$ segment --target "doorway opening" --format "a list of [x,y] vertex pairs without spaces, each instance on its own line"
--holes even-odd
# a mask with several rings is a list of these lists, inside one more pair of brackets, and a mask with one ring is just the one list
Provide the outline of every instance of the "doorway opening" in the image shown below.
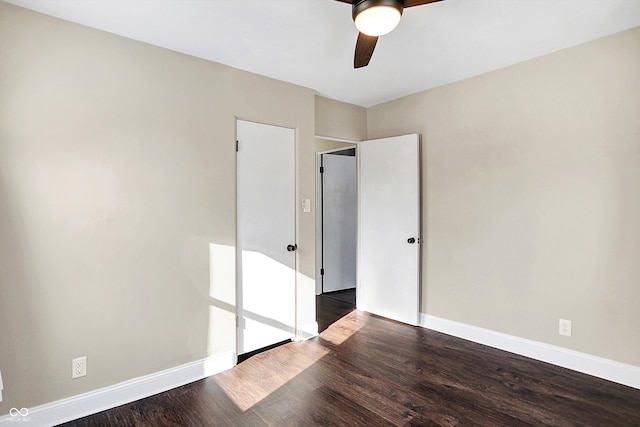
[[[346,242],[354,241],[357,253],[355,260],[357,278],[356,293],[356,309],[416,326],[419,322],[421,240],[420,137],[417,133],[399,136],[363,141],[356,148],[357,176],[356,217],[354,225],[342,230],[355,230],[355,238],[346,238]],[[347,257],[337,249],[329,249],[328,228],[335,223],[328,219],[326,206],[329,201],[327,186],[330,165],[326,162],[341,156],[332,154],[343,149],[318,154],[317,192],[319,217],[317,221],[317,254],[316,295],[324,297],[328,291],[343,290],[329,287],[330,256],[338,254],[337,258],[342,266],[351,265],[344,261]],[[324,174],[318,173],[322,165]]]
[[[356,147],[317,153],[317,243],[317,270],[316,293],[319,297],[317,308],[320,312],[325,305],[334,306],[326,303],[327,299],[333,300],[346,309],[356,307],[357,233],[357,186]],[[319,326],[327,323],[327,319],[322,319],[325,313],[318,313]]]

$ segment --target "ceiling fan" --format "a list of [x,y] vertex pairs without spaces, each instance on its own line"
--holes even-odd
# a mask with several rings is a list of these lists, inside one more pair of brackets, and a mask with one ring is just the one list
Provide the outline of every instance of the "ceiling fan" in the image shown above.
[[352,14],[355,24],[359,31],[355,49],[354,60],[354,68],[359,68],[367,66],[370,60],[376,45],[379,36],[386,34],[394,29],[400,21],[404,8],[422,5],[437,2],[443,0],[335,0],[352,5]]

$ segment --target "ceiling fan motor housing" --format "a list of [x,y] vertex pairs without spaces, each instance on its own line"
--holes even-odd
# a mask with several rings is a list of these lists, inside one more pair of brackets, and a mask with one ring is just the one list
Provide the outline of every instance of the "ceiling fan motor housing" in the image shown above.
[[403,1],[399,0],[361,0],[353,4],[352,11],[352,17],[354,21],[359,14],[363,11],[372,7],[381,6],[386,6],[394,8],[402,15],[403,9]]

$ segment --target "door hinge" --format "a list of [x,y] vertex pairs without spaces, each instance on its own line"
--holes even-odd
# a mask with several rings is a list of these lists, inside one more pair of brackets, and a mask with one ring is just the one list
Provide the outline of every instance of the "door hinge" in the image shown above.
[[240,141],[236,140],[236,152],[240,151],[239,150],[239,142]]
[[325,274],[325,272],[324,268],[321,268],[320,270],[320,274],[323,275]]
[[320,166],[320,172],[321,174],[324,173],[325,168],[323,167],[325,166]]

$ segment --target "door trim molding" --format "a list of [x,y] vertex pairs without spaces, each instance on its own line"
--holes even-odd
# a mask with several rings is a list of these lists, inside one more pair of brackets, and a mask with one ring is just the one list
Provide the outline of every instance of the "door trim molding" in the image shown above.
[[[363,141],[364,140],[355,140],[343,138],[335,137],[321,135],[315,134],[315,138],[328,141],[340,142],[352,144],[357,144]],[[341,150],[336,150],[338,151],[342,150],[340,149]]]
[[304,341],[315,337],[319,335],[318,322],[314,321],[301,326],[301,327],[296,330],[296,335],[293,341]]

